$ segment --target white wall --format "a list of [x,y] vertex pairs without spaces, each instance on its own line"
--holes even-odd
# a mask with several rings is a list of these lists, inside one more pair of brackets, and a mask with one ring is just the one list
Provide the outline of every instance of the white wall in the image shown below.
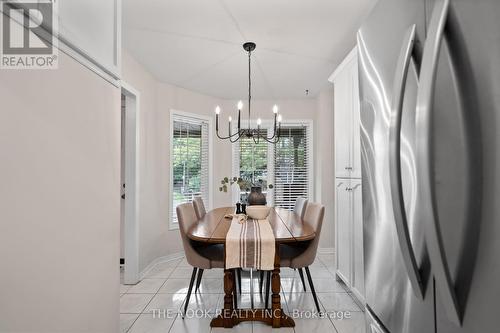
[[[220,101],[214,98],[193,92],[168,84],[160,83],[137,62],[128,52],[124,51],[122,55],[123,69],[123,80],[132,86],[140,92],[140,107],[139,122],[140,126],[139,171],[140,182],[139,193],[139,270],[143,272],[154,259],[183,251],[178,230],[169,230],[169,207],[170,199],[169,176],[170,169],[169,149],[170,113],[172,109],[199,114],[212,115],[213,110]],[[230,152],[230,147],[227,143],[214,141],[214,153],[218,160],[217,167],[214,166],[214,179],[218,179],[224,171],[222,160],[227,157],[230,164],[230,159],[225,152]],[[213,190],[214,206],[224,206],[229,204],[221,194]]]
[[[237,113],[235,100],[223,100],[157,81],[154,76],[147,72],[125,49],[122,55],[122,71],[124,80],[140,92],[141,102],[139,119],[140,127],[140,200],[139,269],[144,270],[154,259],[183,251],[178,230],[168,230],[170,197],[169,188],[169,126],[171,109],[213,117],[215,105],[220,105],[222,109],[221,123],[225,124],[230,112],[235,120]],[[267,119],[272,119],[272,106],[277,103],[286,119],[310,119],[314,120],[315,142],[315,200],[322,201],[326,206],[326,217],[320,243],[322,247],[333,248],[333,187],[332,183],[333,165],[333,88],[329,86],[317,99],[285,100],[260,100],[252,101],[252,116]],[[232,175],[231,143],[214,138],[213,143],[214,160],[213,171],[213,207],[231,206],[230,193],[219,192],[217,184],[223,177]],[[246,120],[246,115],[243,111],[242,117]],[[323,183],[323,177],[328,178]],[[225,125],[220,126],[225,129]]]
[[327,85],[319,94],[316,100],[317,104],[317,113],[315,133],[315,154],[316,158],[315,171],[316,176],[315,183],[316,200],[325,205],[325,214],[319,248],[330,249],[335,248],[334,209],[335,180],[334,173],[334,111],[334,90],[333,85]]
[[59,56],[59,70],[0,70],[0,173],[1,177],[0,196],[0,332],[119,332],[119,235],[120,213],[119,209],[120,165],[120,93],[118,89],[60,51]]

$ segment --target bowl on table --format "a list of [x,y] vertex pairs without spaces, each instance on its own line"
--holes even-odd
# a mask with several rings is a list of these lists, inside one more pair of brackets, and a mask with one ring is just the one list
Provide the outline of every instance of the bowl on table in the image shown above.
[[246,207],[246,212],[249,218],[260,220],[267,218],[270,212],[270,207],[263,205],[254,205]]

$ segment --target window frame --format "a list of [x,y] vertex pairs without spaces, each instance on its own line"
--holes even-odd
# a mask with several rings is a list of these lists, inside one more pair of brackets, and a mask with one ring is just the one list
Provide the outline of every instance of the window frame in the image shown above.
[[169,230],[175,230],[179,229],[179,224],[173,220],[174,208],[172,195],[173,193],[173,174],[174,168],[173,163],[174,159],[172,158],[173,150],[173,142],[174,118],[179,117],[190,118],[202,122],[206,122],[208,126],[208,154],[208,195],[207,193],[208,200],[205,204],[209,210],[213,208],[213,121],[211,117],[194,113],[187,112],[174,109],[170,109],[170,116],[169,123],[170,121],[169,144],[169,192],[168,196],[169,204]]
[[[308,177],[308,188],[309,200],[311,201],[315,200],[314,181],[315,164],[314,155],[315,148],[314,141],[314,121],[311,119],[291,119],[289,120],[284,120],[281,124],[282,127],[298,127],[303,126],[307,127],[308,155],[309,160]],[[275,183],[275,171],[274,160],[275,144],[268,144],[268,153],[267,157],[268,163],[268,177],[267,182],[274,185]],[[239,147],[240,149],[239,141],[232,144],[232,176],[239,176],[240,171],[239,158]],[[263,120],[262,122],[261,129],[267,129],[268,131],[273,128],[274,123],[269,120]],[[273,197],[270,201],[268,197],[268,204],[271,202],[274,207],[274,188],[272,192]],[[252,120],[251,123],[252,128],[256,128],[256,121]],[[235,126],[232,130],[236,130]]]

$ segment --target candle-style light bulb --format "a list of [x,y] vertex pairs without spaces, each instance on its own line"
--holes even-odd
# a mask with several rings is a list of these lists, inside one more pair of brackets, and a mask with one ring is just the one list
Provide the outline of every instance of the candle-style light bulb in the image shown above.
[[243,107],[243,102],[240,100],[238,103],[237,108],[238,106],[238,123],[237,121],[238,131],[239,131],[241,127],[240,124],[241,126],[241,110]]
[[230,115],[228,118],[229,122],[233,121],[232,120],[232,117]]
[[260,126],[261,126],[262,122],[261,118],[258,118],[257,121],[257,125]]
[[281,123],[282,121],[282,115],[281,114],[277,116],[279,117],[276,119],[278,119],[278,123]]
[[231,128],[232,126],[231,127],[232,118],[230,115],[228,118],[228,128],[229,136],[233,135],[232,134]]
[[216,130],[218,133],[219,127],[219,115],[221,110],[219,106],[217,105],[215,109],[216,119]]
[[273,107],[273,113],[276,114],[278,113],[278,107],[279,106],[275,105]]

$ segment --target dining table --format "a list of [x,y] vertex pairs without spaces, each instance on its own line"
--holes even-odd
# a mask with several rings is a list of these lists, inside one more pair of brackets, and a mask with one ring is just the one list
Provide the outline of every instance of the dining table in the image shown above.
[[[275,240],[275,248],[274,269],[271,273],[271,308],[265,309],[237,309],[234,300],[236,290],[234,273],[233,269],[224,269],[224,305],[219,314],[211,320],[210,326],[230,328],[243,321],[258,321],[263,322],[275,328],[296,326],[294,320],[282,310],[280,292],[280,265],[279,248],[281,244],[299,245],[312,240],[316,236],[313,227],[302,220],[301,216],[292,211],[283,208],[271,207],[267,219],[271,226]],[[221,207],[209,211],[187,230],[187,236],[192,240],[200,243],[225,245],[226,238],[232,219],[225,217],[235,212],[235,207]]]

